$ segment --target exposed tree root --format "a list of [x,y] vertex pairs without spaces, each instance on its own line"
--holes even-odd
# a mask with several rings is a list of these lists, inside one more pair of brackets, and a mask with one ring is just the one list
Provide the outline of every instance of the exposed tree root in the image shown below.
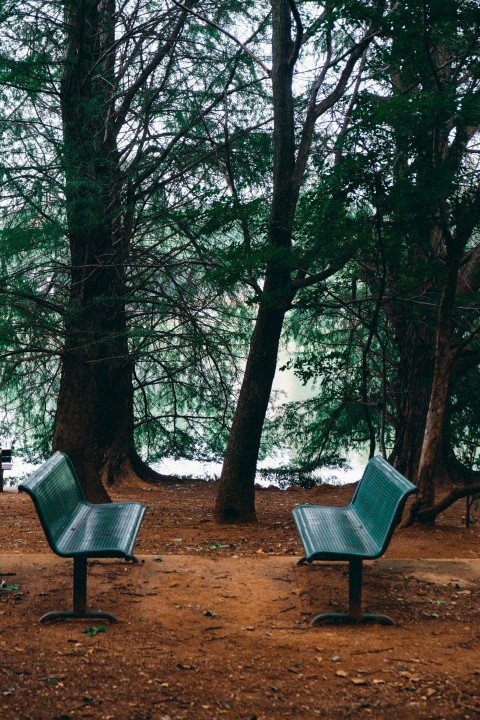
[[135,451],[130,456],[130,461],[133,472],[144,482],[152,484],[169,484],[182,482],[183,478],[178,476],[159,473],[151,468],[148,464],[143,461]]
[[430,507],[424,508],[422,506],[421,498],[416,501],[411,507],[406,519],[402,524],[402,527],[407,527],[415,522],[430,523],[434,523],[437,516],[458,500],[470,496],[474,496],[480,494],[480,482],[471,484],[460,487],[454,485],[452,490],[439,501]]
[[405,516],[400,527],[407,527],[416,522],[427,524],[434,524],[437,516],[457,501],[463,498],[480,495],[480,471],[471,469],[462,463],[456,456],[451,446],[447,446],[443,456],[443,461],[438,462],[434,473],[437,481],[437,487],[442,488],[447,482],[451,489],[437,502],[425,507],[421,491]]

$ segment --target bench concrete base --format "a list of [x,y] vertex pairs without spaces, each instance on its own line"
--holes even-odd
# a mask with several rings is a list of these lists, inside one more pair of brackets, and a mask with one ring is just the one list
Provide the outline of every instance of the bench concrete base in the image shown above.
[[310,624],[312,626],[317,626],[328,623],[339,624],[346,624],[375,623],[383,625],[394,625],[393,620],[388,616],[380,614],[364,613],[358,618],[354,617],[347,613],[322,613],[313,618]]
[[108,620],[114,623],[119,621],[113,614],[101,611],[90,611],[83,613],[76,613],[72,611],[51,611],[41,617],[38,622],[40,623],[66,619],[77,619],[100,618]]

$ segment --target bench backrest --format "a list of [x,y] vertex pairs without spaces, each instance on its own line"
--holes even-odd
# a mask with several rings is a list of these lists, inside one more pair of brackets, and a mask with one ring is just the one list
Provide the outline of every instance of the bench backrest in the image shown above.
[[417,488],[381,457],[377,456],[371,459],[366,466],[363,476],[352,499],[351,503],[362,520],[362,523],[383,552],[390,540],[396,525],[400,522],[405,503],[409,495],[417,492]]
[[63,534],[81,505],[87,504],[86,500],[72,464],[68,457],[60,452],[56,452],[37,470],[30,476],[19,484],[19,491],[25,491],[31,496],[49,544],[56,553],[56,542]]

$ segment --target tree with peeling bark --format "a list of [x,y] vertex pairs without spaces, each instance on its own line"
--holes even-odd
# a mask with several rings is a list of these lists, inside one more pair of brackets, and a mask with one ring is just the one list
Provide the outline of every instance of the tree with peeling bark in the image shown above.
[[[225,453],[215,509],[216,522],[255,522],[255,476],[261,437],[277,363],[279,345],[285,316],[291,308],[294,297],[303,288],[327,278],[339,269],[350,252],[350,248],[344,250],[344,257],[322,268],[314,267],[318,252],[295,258],[293,239],[295,232],[302,232],[295,225],[296,211],[310,156],[316,125],[320,118],[342,98],[362,57],[375,36],[375,29],[384,9],[382,2],[367,6],[368,24],[365,17],[348,29],[357,38],[353,45],[348,43],[344,35],[341,50],[333,44],[337,34],[337,5],[329,6],[305,31],[299,9],[293,0],[272,0],[271,74],[273,117],[273,157],[272,190],[268,230],[268,249],[263,284],[258,293],[258,311],[252,336],[243,379]],[[298,118],[295,111],[294,74],[301,52],[307,41],[320,26],[325,32],[326,60],[311,84],[306,111],[297,137]],[[330,69],[335,69],[335,78],[328,86],[326,80]]]
[[[236,352],[228,317],[221,328],[222,293],[205,282],[206,253],[197,232],[201,193],[193,196],[188,182],[201,187],[213,167],[206,126],[210,114],[237,90],[224,81],[234,76],[230,54],[221,51],[203,62],[201,78],[198,73],[198,40],[213,49],[213,39],[192,28],[184,34],[188,8],[140,1],[121,7],[111,0],[97,1],[34,4],[32,14],[20,12],[22,22],[12,27],[11,38],[17,33],[17,56],[15,77],[7,73],[9,100],[16,96],[5,137],[24,148],[1,167],[20,209],[3,215],[2,230],[14,266],[8,268],[2,297],[17,309],[5,319],[10,347],[4,354],[12,359],[1,383],[18,390],[29,376],[39,386],[26,402],[24,417],[45,386],[49,416],[54,412],[53,448],[65,451],[72,458],[89,499],[106,499],[106,487],[130,474],[152,481],[172,479],[153,472],[139,457],[134,444],[134,432],[146,445],[161,436],[175,452],[188,446],[190,429],[195,423],[200,441],[211,423],[223,428]],[[50,435],[48,422],[30,439],[45,453]],[[203,385],[186,413],[185,397],[201,379]],[[30,240],[36,239],[38,253],[24,254]],[[28,102],[31,115],[21,112]],[[153,398],[149,389],[160,388]]]
[[132,474],[148,479],[160,479],[140,459],[134,448],[132,359],[128,349],[126,264],[132,237],[133,203],[132,180],[126,174],[121,162],[121,133],[139,91],[144,89],[159,67],[169,62],[172,50],[185,22],[185,12],[181,11],[156,20],[155,34],[159,37],[157,48],[144,63],[137,64],[137,73],[127,86],[121,87],[117,59],[117,11],[115,0],[89,0],[79,3],[66,1],[64,22],[68,33],[60,90],[63,132],[63,149],[67,226],[71,257],[70,299],[65,322],[66,340],[62,356],[62,368],[53,439],[53,450],[62,450],[71,457],[90,500],[105,500],[104,486]]

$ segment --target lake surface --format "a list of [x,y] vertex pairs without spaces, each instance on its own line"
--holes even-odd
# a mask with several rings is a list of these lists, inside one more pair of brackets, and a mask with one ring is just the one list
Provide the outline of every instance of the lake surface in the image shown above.
[[[215,480],[220,477],[222,464],[217,462],[204,462],[189,460],[167,458],[159,462],[152,463],[152,468],[163,474],[174,475],[210,480]],[[364,454],[353,454],[349,459],[349,468],[337,468],[331,467],[319,469],[312,474],[319,483],[326,483],[342,485],[359,480],[366,463]],[[21,478],[29,475],[39,466],[14,457],[12,469],[4,471],[4,484],[6,488],[17,485]],[[285,458],[270,458],[258,464],[259,469],[277,467],[285,463]],[[256,481],[259,485],[267,486],[273,483],[271,479],[265,480],[261,473],[257,473]]]
[[[315,394],[319,390],[312,381],[304,386],[291,369],[281,371],[277,368],[284,366],[295,353],[295,345],[280,350],[272,391],[275,398],[276,411],[288,402],[305,400]],[[163,474],[214,480],[220,477],[222,465],[218,462],[201,462],[193,460],[167,458],[151,464],[154,469]],[[318,483],[345,484],[359,480],[368,459],[367,453],[351,453],[348,458],[348,467],[344,468],[332,467],[326,467],[315,471],[312,475]],[[4,470],[4,484],[6,488],[17,485],[19,480],[34,471],[37,466],[14,456],[12,470]],[[278,457],[268,458],[258,464],[258,469],[270,469],[289,464],[289,458],[284,455]],[[266,486],[277,483],[270,477],[266,479],[259,471],[255,480],[259,485]]]
[[[159,462],[153,463],[152,468],[163,474],[194,477],[209,480],[215,480],[220,477],[222,464],[214,462],[200,462],[192,460],[176,460],[169,457]],[[349,468],[327,467],[313,471],[312,476],[320,483],[326,483],[344,485],[360,479],[367,461],[362,454],[352,454],[348,461]],[[258,469],[271,469],[283,465],[285,460],[273,458],[258,463]],[[256,483],[263,486],[267,486],[273,483],[272,479],[265,480],[262,474],[257,471]]]

